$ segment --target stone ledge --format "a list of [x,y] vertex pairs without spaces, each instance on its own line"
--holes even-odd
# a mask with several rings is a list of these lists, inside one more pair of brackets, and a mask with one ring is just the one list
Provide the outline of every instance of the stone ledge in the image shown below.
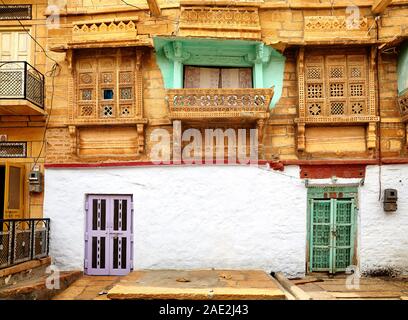
[[47,265],[47,266],[51,264],[51,259],[50,257],[46,257],[38,260],[32,260],[16,265],[3,269],[0,270],[0,278],[4,277],[28,270]]

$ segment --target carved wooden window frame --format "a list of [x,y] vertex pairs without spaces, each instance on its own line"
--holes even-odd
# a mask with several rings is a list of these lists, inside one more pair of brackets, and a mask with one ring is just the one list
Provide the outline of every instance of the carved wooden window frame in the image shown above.
[[[70,125],[115,124],[138,123],[143,117],[143,111],[142,109],[143,99],[142,95],[143,89],[141,65],[142,51],[138,49],[126,48],[120,49],[106,49],[82,50],[74,54],[71,91],[70,97],[72,97],[71,106],[70,121]],[[105,89],[113,89],[114,95],[112,100],[104,100],[102,91]],[[131,99],[120,99],[121,90],[131,88],[132,95]],[[114,62],[113,67],[101,67],[101,60],[112,58]],[[81,99],[87,89],[92,91],[92,96],[90,100]],[[79,63],[88,60],[90,63],[89,68],[81,68]],[[112,116],[106,116],[104,109],[110,106]],[[111,78],[111,82],[104,82],[103,79]],[[124,74],[129,74],[128,79],[124,80]],[[131,65],[126,65],[122,62],[126,60]]]
[[[304,151],[306,146],[305,135],[306,125],[368,124],[367,133],[367,149],[374,149],[376,145],[376,122],[380,121],[376,113],[375,74],[376,50],[373,46],[370,51],[366,48],[326,48],[322,47],[306,49],[303,47],[299,49],[297,64],[299,97],[299,116],[296,120],[298,127],[298,151]],[[351,76],[360,72],[359,76],[353,77]],[[361,106],[363,109],[359,112]]]

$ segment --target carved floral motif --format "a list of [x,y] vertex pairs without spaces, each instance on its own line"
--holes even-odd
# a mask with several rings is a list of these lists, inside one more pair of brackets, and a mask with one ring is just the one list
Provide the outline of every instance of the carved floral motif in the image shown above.
[[186,36],[202,36],[202,35],[226,38],[250,38],[248,39],[260,38],[260,23],[259,19],[258,8],[254,7],[218,7],[192,6],[190,7],[182,7],[181,12],[180,29],[181,35]]
[[269,105],[273,95],[273,89],[172,89],[168,91],[168,100],[171,118],[178,118],[180,119],[202,117],[206,118],[229,117],[243,117],[247,114],[255,118],[268,118],[268,113]]

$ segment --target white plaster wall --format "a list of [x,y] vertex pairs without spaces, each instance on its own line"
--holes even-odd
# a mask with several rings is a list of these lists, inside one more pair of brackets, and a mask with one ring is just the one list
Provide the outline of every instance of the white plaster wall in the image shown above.
[[154,268],[158,269],[201,268],[262,269],[268,271],[282,271],[291,276],[301,275],[305,272],[306,238],[306,215],[307,193],[303,182],[299,180],[299,168],[295,166],[286,167],[284,173],[252,167],[236,166],[184,166],[180,167],[147,167],[80,169],[47,169],[45,173],[45,216],[51,218],[51,254],[55,263],[64,269],[82,269],[84,257],[85,197],[86,193],[115,194],[134,194],[134,269]]
[[398,207],[398,211],[393,213],[388,213],[384,212],[382,202],[378,201],[379,195],[379,166],[368,166],[364,185],[360,190],[360,200],[359,227],[360,231],[359,240],[359,246],[360,266],[363,271],[372,271],[378,269],[391,268],[398,272],[408,273],[408,165],[385,165],[381,167],[381,179],[382,183],[381,201],[384,190],[388,188],[397,189],[399,194]]

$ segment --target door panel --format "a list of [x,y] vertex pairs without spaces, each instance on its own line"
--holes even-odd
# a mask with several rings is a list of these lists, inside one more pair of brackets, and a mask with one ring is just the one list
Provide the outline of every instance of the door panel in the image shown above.
[[131,232],[129,223],[131,210],[130,209],[130,197],[115,197],[112,198],[113,208],[113,227],[111,233],[111,253],[112,255],[111,274],[118,274],[116,275],[126,274],[130,271],[131,241]]
[[6,168],[4,205],[5,219],[20,219],[24,217],[24,187],[25,167],[24,165],[12,164],[7,163]]
[[104,275],[124,275],[130,272],[132,265],[132,252],[133,244],[132,221],[131,196],[89,196],[87,210],[87,230],[86,239],[88,239],[86,245],[87,250],[86,255],[85,269],[87,274]]
[[336,200],[335,207],[335,214],[336,218],[334,228],[335,243],[334,260],[334,272],[341,271],[345,271],[347,267],[352,264],[353,249],[354,243],[353,238],[354,232],[353,228],[354,214],[354,204],[352,200]]
[[337,199],[323,200],[313,199],[310,203],[310,245],[309,260],[310,271],[328,271],[332,273],[343,271],[352,264],[352,258],[354,254],[355,213],[354,199]]
[[314,271],[322,271],[330,268],[330,253],[331,239],[330,235],[331,223],[331,204],[330,200],[326,200],[322,201],[312,201],[312,236],[311,259]]
[[107,259],[106,254],[109,248],[107,222],[107,215],[109,202],[105,197],[91,196],[88,198],[87,231],[85,237],[87,254],[86,252],[86,259],[85,268],[88,274],[100,275],[109,274],[109,267],[106,261]]

